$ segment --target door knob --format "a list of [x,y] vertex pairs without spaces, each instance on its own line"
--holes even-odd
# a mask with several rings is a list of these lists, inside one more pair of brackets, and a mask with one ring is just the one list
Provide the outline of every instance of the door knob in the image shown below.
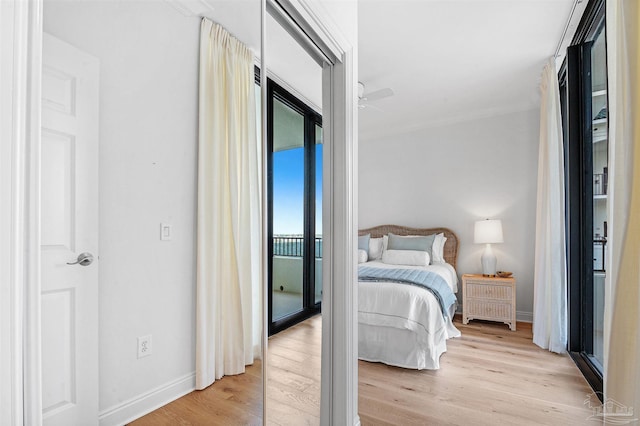
[[94,259],[92,254],[87,252],[78,255],[77,260],[74,262],[67,262],[68,265],[74,265],[78,264],[82,266],[88,266],[92,263]]

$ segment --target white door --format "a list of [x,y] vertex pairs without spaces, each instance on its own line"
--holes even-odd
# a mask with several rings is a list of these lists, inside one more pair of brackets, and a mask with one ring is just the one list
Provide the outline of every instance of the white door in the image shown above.
[[[89,425],[98,423],[98,80],[99,63],[97,59],[45,33],[43,41],[41,180],[41,255],[42,387],[43,416],[45,425]],[[94,258],[71,266],[82,253],[90,253]]]

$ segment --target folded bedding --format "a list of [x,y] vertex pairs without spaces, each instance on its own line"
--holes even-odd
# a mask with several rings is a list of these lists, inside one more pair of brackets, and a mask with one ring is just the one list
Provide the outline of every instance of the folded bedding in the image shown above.
[[394,269],[378,268],[364,265],[359,267],[358,279],[362,282],[387,282],[407,284],[423,287],[430,291],[435,297],[440,307],[443,316],[447,318],[451,306],[455,304],[457,300],[451,288],[442,276],[432,271],[419,269]]

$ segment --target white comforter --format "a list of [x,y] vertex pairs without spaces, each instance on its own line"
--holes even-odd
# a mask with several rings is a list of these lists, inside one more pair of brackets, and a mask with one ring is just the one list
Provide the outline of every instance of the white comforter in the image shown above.
[[[452,306],[446,318],[443,316],[437,300],[429,290],[418,286],[397,283],[377,282],[359,282],[359,301],[358,318],[361,337],[359,341],[359,358],[370,361],[378,361],[407,368],[424,368],[435,369],[439,368],[439,358],[442,352],[446,351],[446,340],[453,337],[459,337],[460,333],[451,321],[456,307]],[[453,267],[445,263],[431,265],[424,267],[390,265],[377,261],[371,261],[365,265],[382,268],[400,268],[427,269],[442,276],[455,293],[457,289],[457,276]],[[389,339],[398,334],[398,341],[371,342],[376,339]],[[413,333],[410,337],[406,331]],[[397,329],[397,333],[389,329]]]

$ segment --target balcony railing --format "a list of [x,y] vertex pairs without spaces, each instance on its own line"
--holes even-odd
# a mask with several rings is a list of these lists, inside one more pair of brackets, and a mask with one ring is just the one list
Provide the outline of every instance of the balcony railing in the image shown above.
[[[273,252],[274,256],[299,257],[303,257],[304,253],[304,238],[301,236],[273,236]],[[315,237],[315,258],[322,258],[322,237]]]

